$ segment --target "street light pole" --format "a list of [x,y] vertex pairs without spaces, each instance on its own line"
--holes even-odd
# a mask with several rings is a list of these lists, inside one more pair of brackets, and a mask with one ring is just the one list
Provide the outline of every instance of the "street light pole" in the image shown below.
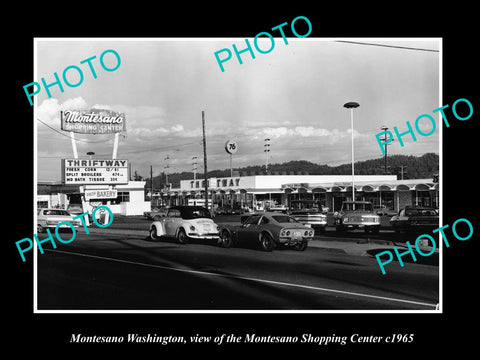
[[359,107],[359,104],[355,102],[349,102],[345,104],[344,103],[344,107],[350,109],[351,121],[351,149],[352,165],[351,163],[352,171],[352,201],[355,201],[355,195],[354,174],[354,143],[353,122],[353,109]]
[[269,156],[270,148],[270,138],[265,138],[264,149],[265,154],[266,152],[266,165],[265,172],[267,176],[268,174]]

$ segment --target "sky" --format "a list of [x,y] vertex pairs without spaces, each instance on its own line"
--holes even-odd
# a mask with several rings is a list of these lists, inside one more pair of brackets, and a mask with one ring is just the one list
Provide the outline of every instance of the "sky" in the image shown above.
[[[353,100],[361,105],[354,110],[355,161],[383,157],[375,136],[383,125],[392,130],[396,125],[400,132],[407,131],[406,120],[413,125],[420,115],[429,114],[437,121],[437,131],[428,137],[418,136],[414,143],[410,136],[403,137],[404,147],[396,140],[388,148],[388,154],[420,155],[429,152],[439,153],[439,113],[433,114],[432,110],[440,107],[441,42],[437,39],[357,39],[288,38],[288,46],[281,37],[275,39],[274,49],[266,54],[259,53],[252,44],[255,59],[247,52],[241,54],[243,64],[238,63],[231,44],[241,50],[246,47],[245,38],[215,38],[193,39],[170,38],[126,39],[36,39],[35,82],[44,77],[47,84],[53,82],[55,71],[61,79],[64,68],[74,64],[82,69],[84,78],[77,88],[64,85],[64,93],[56,86],[50,87],[51,97],[43,90],[35,96],[37,181],[61,180],[61,159],[74,157],[69,133],[60,129],[60,111],[70,109],[106,109],[125,113],[127,131],[120,134],[117,158],[130,160],[132,171],[149,178],[152,165],[154,177],[164,171],[171,172],[192,171],[192,157],[198,157],[198,171],[203,172],[202,110],[205,116],[208,170],[229,169],[230,159],[224,148],[226,140],[236,140],[239,149],[232,157],[233,167],[265,164],[264,139],[270,138],[269,162],[273,164],[293,160],[305,160],[320,164],[337,165],[351,162],[351,134],[350,111],[342,106]],[[88,158],[87,152],[95,152],[94,158],[108,159],[112,157],[114,135],[75,134],[79,157]],[[100,54],[109,49],[117,52],[122,61],[116,71],[104,71],[99,62]],[[221,71],[214,54],[227,47],[232,53],[232,59],[223,63],[225,71]],[[107,69],[116,66],[116,58],[109,52],[104,58]],[[269,38],[261,38],[258,44],[261,49],[268,49],[271,45]],[[93,77],[87,63],[80,62],[96,55],[91,62],[98,78]],[[426,134],[433,126],[424,119],[418,125]],[[75,71],[68,71],[70,83],[80,82]],[[376,46],[342,41],[352,41],[390,46]],[[436,50],[432,51],[405,49],[400,47]]]

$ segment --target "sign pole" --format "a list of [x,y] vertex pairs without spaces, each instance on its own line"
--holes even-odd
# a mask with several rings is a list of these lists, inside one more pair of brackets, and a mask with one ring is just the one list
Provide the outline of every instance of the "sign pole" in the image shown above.
[[208,210],[208,184],[207,163],[207,157],[206,146],[205,125],[205,119],[204,112],[202,109],[202,120],[203,138],[203,142],[204,162],[204,179],[205,185],[204,183],[205,201],[205,206]]
[[[70,131],[70,135],[72,146],[73,154],[75,159],[78,159],[78,153],[77,149],[75,136],[73,131]],[[79,188],[82,204],[82,211],[85,212],[87,211],[86,207],[86,203],[85,196],[84,197],[85,190],[83,185],[80,185]],[[85,221],[86,225],[89,226],[89,220],[88,215]]]
[[[112,159],[116,159],[117,157],[118,148],[119,138],[119,134],[117,131],[114,136],[114,142],[112,155]],[[109,223],[109,213],[107,212],[105,212],[105,223]],[[113,190],[116,188],[115,185],[109,185],[108,188],[109,190]],[[111,204],[111,200],[107,200],[107,205],[110,209]]]
[[119,133],[117,132],[116,134],[115,132],[114,143],[112,157],[112,159],[116,159],[117,157],[118,146],[119,138]]

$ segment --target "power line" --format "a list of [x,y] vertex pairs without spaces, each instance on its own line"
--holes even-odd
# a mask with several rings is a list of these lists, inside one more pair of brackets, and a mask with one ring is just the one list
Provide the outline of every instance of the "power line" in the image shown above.
[[[178,144],[164,147],[152,148],[140,150],[129,151],[121,152],[121,154],[127,154],[138,153],[155,151],[160,150],[165,150],[174,148],[179,147],[186,146],[194,144],[198,144],[201,145],[201,141],[194,141],[196,142],[191,142],[182,144]],[[98,154],[99,156],[106,155],[108,154]]]
[[382,47],[395,48],[409,50],[423,51],[432,52],[439,52],[439,50],[422,48],[409,47],[393,45],[380,44],[361,42],[353,41],[339,40],[335,40],[335,42],[347,43],[361,45],[377,46]]
[[[47,124],[38,118],[37,119],[37,120],[52,130],[60,134],[61,135],[66,137],[70,139],[70,135],[67,135],[56,129]],[[91,141],[80,139],[76,139],[74,140],[88,143],[103,143],[111,141],[109,138],[109,140],[95,141]]]

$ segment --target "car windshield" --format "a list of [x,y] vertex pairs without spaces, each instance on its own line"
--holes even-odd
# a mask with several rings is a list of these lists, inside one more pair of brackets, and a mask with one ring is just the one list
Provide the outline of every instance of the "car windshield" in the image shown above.
[[181,215],[183,219],[187,219],[206,218],[211,218],[210,213],[206,208],[196,207],[192,208],[186,208],[181,210]]
[[371,203],[343,203],[342,208],[343,211],[373,211],[373,208]]
[[44,210],[44,215],[55,215],[68,216],[70,215],[67,211],[63,210]]
[[406,209],[406,215],[409,216],[433,216],[437,215],[435,209]]
[[298,223],[295,219],[287,215],[275,215],[271,217],[276,221],[280,223]]

